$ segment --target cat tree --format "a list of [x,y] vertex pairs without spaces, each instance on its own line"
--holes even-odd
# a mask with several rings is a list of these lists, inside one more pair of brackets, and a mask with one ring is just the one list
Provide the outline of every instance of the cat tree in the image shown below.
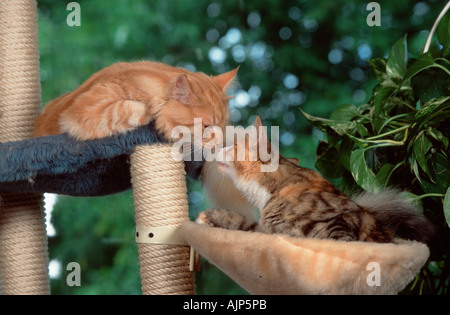
[[[0,138],[1,142],[19,140],[30,137],[32,133],[34,120],[39,112],[40,106],[40,92],[39,61],[36,8],[36,1],[16,0],[16,1],[0,1]],[[0,257],[1,289],[3,294],[49,294],[47,242],[45,224],[45,216],[42,205],[42,195],[23,193],[10,193],[1,195],[0,224]]]
[[[139,146],[131,156],[131,173],[135,208],[136,240],[138,242],[142,289],[143,293],[162,294],[194,294],[194,281],[192,265],[190,269],[191,250],[183,240],[176,240],[179,226],[184,222],[189,220],[187,194],[183,162],[175,161],[171,155],[171,146],[167,144],[156,144],[151,146]],[[160,239],[161,234],[166,239]]]
[[[164,144],[151,146],[146,144],[163,141],[147,126],[134,132],[104,140],[79,143],[64,135],[26,139],[32,136],[34,121],[41,108],[37,22],[37,5],[35,0],[0,1],[0,123],[1,171],[2,187],[0,217],[0,281],[2,294],[49,294],[48,257],[44,210],[42,206],[42,192],[53,192],[79,196],[110,194],[128,188],[131,175],[135,205],[135,222],[141,235],[137,237],[141,270],[143,294],[194,294],[193,272],[190,263],[191,252],[189,246],[176,238],[176,230],[188,217],[184,162],[175,162],[171,157],[171,146]],[[131,174],[126,160],[131,151]],[[159,237],[160,231],[165,238]]]

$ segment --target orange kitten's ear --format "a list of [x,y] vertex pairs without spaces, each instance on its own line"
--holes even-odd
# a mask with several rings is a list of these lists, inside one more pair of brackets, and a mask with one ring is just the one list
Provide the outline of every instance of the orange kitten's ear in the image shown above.
[[171,93],[170,97],[184,104],[190,104],[193,97],[193,94],[191,90],[187,79],[185,75],[181,75],[176,78],[176,79],[173,87]]
[[217,76],[212,77],[212,78],[219,87],[223,90],[225,90],[230,83],[232,82],[236,75],[239,68],[239,67],[231,71],[221,74]]
[[287,158],[287,160],[295,165],[298,165],[299,161],[297,158]]

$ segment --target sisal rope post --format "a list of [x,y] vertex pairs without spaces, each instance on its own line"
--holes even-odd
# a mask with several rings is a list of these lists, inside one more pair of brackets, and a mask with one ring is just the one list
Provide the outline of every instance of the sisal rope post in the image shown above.
[[[138,146],[130,158],[132,183],[135,209],[135,221],[137,227],[166,227],[179,228],[184,221],[189,220],[188,213],[187,188],[186,189],[184,162],[173,160],[171,153],[171,144],[157,144],[156,145]],[[181,245],[153,244],[138,243],[142,292],[146,294],[194,294],[194,273],[189,269],[190,257],[190,247]]]
[[[40,110],[41,99],[40,94],[39,59],[37,24],[37,4],[35,0],[9,0],[0,2],[0,142],[21,140],[32,136],[34,121]],[[42,205],[42,196],[34,194],[13,193],[0,195],[0,282],[2,294],[50,294],[50,288],[48,274],[48,250],[45,222],[45,215]]]

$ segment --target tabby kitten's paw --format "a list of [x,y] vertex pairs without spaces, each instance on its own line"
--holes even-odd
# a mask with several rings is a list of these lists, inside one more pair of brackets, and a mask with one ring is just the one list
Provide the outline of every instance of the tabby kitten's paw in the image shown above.
[[209,221],[207,212],[212,210],[204,210],[206,211],[201,212],[196,219],[195,222],[199,224],[202,224],[210,226],[214,226],[210,220]]
[[230,211],[224,210],[210,209],[204,211],[200,213],[196,220],[196,223],[203,224],[213,227],[217,227],[232,230],[242,230],[246,231],[253,230],[256,226],[256,222],[251,222],[241,215]]

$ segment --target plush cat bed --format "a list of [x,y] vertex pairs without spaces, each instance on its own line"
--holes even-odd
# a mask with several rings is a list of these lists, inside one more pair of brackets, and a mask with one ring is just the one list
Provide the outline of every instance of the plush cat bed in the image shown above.
[[181,233],[189,245],[224,272],[251,294],[397,294],[414,278],[429,257],[429,250],[426,245],[413,241],[400,240],[395,244],[389,244],[358,242],[348,242],[307,238],[294,238],[283,235],[265,234],[254,232],[234,231],[211,227],[191,222],[185,222],[181,228]]
[[[97,140],[77,141],[66,134],[32,138],[19,141],[0,143],[0,192],[53,193],[75,196],[98,196],[111,194],[123,191],[131,188],[129,158],[135,147],[139,145],[165,142],[164,138],[155,131],[153,123],[125,133]],[[201,170],[202,162],[185,162],[186,173],[193,178],[198,177]]]

